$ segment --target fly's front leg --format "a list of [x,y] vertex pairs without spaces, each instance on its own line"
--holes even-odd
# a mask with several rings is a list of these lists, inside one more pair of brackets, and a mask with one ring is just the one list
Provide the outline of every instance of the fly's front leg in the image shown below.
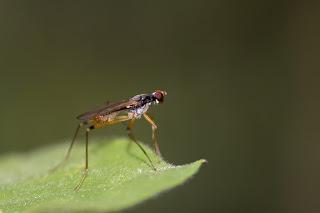
[[157,126],[153,120],[152,120],[150,116],[145,113],[143,115],[144,117],[151,126],[152,128],[152,139],[155,151],[157,155],[161,157],[161,154],[159,146],[157,140]]

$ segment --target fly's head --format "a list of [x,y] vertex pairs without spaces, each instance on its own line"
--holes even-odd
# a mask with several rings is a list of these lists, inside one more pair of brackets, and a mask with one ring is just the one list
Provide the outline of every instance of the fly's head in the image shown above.
[[167,92],[160,90],[156,90],[156,91],[152,93],[153,100],[157,103],[163,103],[164,99],[164,96],[167,95]]

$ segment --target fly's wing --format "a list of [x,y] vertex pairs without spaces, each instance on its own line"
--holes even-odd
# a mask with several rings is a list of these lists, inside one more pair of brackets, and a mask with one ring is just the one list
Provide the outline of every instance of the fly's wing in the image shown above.
[[77,120],[78,119],[82,121],[86,121],[90,119],[95,117],[99,111],[103,110],[111,105],[113,103],[111,103],[108,101],[107,101],[104,106],[101,106],[90,111],[88,111],[77,116]]
[[101,115],[102,116],[115,112],[116,112],[124,110],[129,109],[137,105],[137,101],[131,100],[124,100],[119,102],[113,103],[109,103],[106,105],[91,111],[86,112],[76,117],[80,120],[83,121],[87,121],[92,119],[97,116]]

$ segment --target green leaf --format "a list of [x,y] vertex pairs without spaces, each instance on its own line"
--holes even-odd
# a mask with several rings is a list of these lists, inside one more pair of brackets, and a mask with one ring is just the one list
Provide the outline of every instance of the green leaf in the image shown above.
[[199,160],[190,164],[179,166],[174,166],[158,158],[148,147],[144,146],[155,165],[158,171],[153,170],[148,163],[147,159],[135,144],[126,139],[118,139],[110,141],[104,140],[92,142],[89,146],[89,174],[82,186],[78,192],[73,190],[81,178],[84,164],[84,144],[77,145],[72,151],[71,157],[67,164],[55,172],[50,174],[48,171],[62,159],[68,145],[63,144],[47,147],[31,152],[23,154],[12,154],[4,156],[0,158],[0,212],[27,212],[90,211],[101,211],[105,212],[112,211],[121,210],[132,206],[183,183],[189,178],[197,172],[201,165],[206,160]]

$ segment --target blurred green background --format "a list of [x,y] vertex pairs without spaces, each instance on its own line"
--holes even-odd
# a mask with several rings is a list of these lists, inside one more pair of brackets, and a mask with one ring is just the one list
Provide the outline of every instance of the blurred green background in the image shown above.
[[[121,1],[13,1],[0,1],[0,113],[1,117],[0,132],[1,145],[0,154],[30,150],[47,144],[70,140],[77,123],[75,116],[108,100],[114,101],[159,89],[167,90],[168,94],[164,104],[152,107],[151,112],[159,127],[159,143],[165,159],[173,164],[185,164],[204,157],[208,162],[190,183],[126,211],[129,212],[315,212],[319,212],[319,138],[319,99],[318,95],[319,47],[316,33],[319,17],[316,3],[280,1]],[[123,124],[94,132],[92,137],[126,136]],[[151,129],[145,121],[140,121],[135,131],[137,138],[151,145]]]

